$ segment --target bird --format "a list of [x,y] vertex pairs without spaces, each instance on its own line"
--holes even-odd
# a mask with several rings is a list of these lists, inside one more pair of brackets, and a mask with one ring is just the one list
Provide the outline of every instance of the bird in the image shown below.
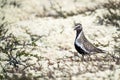
[[105,53],[105,50],[103,50],[94,46],[91,42],[89,42],[85,36],[83,31],[82,24],[79,23],[75,23],[75,26],[74,30],[76,30],[76,35],[74,43],[75,48],[79,54],[80,53],[83,57],[85,55],[89,55],[93,53]]

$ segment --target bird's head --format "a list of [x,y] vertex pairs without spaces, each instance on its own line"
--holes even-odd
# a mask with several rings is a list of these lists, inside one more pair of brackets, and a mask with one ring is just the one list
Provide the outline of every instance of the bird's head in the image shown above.
[[74,30],[78,31],[82,31],[82,24],[78,23],[75,23],[75,27]]

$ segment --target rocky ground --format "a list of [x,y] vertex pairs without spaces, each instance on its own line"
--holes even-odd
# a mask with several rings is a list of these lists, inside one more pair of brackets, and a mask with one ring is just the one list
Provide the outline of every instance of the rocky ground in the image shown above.
[[[105,80],[119,80],[120,76],[120,52],[119,48],[120,42],[119,36],[120,32],[117,27],[110,25],[103,25],[103,20],[99,20],[100,16],[101,18],[104,13],[107,13],[107,10],[106,10],[100,6],[108,2],[107,1],[101,0],[67,0],[63,1],[57,0],[43,0],[45,1],[37,0],[5,0],[7,1],[1,0],[0,6],[1,6],[0,12],[1,16],[0,17],[5,19],[1,19],[1,21],[6,22],[9,24],[4,28],[8,29],[7,34],[11,33],[16,37],[18,41],[22,42],[23,45],[25,41],[26,43],[30,43],[31,45],[22,46],[22,51],[23,50],[21,54],[20,54],[16,51],[20,49],[21,46],[17,46],[17,50],[16,50],[12,52],[13,57],[17,54],[21,56],[20,57],[15,59],[19,61],[20,62],[16,65],[18,66],[8,64],[8,61],[2,61],[5,57],[6,60],[7,58],[2,52],[1,54],[1,72],[0,76],[2,80],[6,75],[8,79],[13,80],[50,80]],[[74,27],[74,23],[81,23],[83,27],[84,31],[85,34],[88,40],[96,46],[102,49],[107,51],[107,53],[101,54],[96,54],[89,56],[85,56],[85,60],[83,62],[81,59],[81,55],[78,56],[77,52],[74,47],[74,41],[76,33],[75,34]],[[5,74],[3,74],[3,69],[5,69]]]

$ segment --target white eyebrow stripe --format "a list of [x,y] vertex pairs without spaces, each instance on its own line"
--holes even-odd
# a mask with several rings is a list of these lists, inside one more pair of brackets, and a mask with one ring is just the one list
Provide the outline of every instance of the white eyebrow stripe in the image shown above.
[[76,27],[79,27],[81,25],[76,25]]
[[84,45],[78,41],[81,36],[83,32],[81,30],[81,32],[76,39],[75,42],[77,45],[78,46],[84,50],[85,52],[89,53],[89,51],[85,49]]

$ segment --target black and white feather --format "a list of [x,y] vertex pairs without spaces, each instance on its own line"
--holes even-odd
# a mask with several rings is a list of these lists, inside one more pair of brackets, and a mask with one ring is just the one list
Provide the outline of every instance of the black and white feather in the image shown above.
[[73,30],[76,30],[76,37],[74,43],[76,49],[79,53],[83,55],[87,54],[96,53],[105,53],[105,51],[98,48],[91,44],[86,38],[83,31],[82,26],[80,23],[76,23],[78,24],[75,24],[75,29]]

